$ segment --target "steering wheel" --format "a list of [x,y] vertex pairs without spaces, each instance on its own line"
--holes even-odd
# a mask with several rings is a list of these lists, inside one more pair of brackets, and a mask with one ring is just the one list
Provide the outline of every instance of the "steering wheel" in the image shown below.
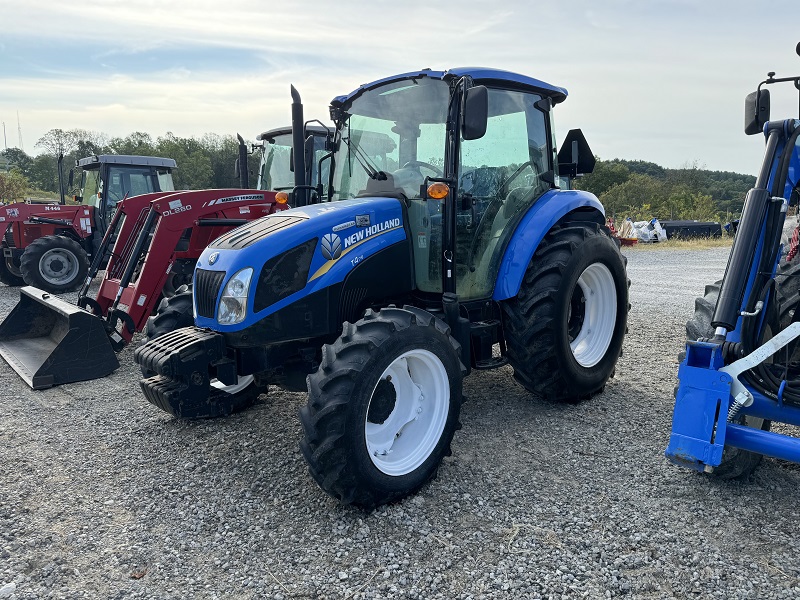
[[535,171],[533,161],[529,160],[524,163],[517,168],[514,172],[503,181],[499,187],[503,196],[507,195],[507,192],[509,184],[518,177],[520,176],[526,167],[531,167],[531,169]]
[[417,168],[424,167],[430,170],[439,177],[443,177],[443,172],[440,168],[433,165],[429,163],[422,161],[412,160],[405,163],[402,168],[417,167]]

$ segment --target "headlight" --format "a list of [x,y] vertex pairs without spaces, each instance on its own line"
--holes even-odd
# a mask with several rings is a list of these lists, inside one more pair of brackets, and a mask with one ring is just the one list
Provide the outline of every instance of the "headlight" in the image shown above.
[[240,323],[246,317],[247,307],[247,300],[250,283],[253,273],[253,268],[246,268],[239,271],[230,279],[225,287],[219,304],[217,320],[219,324],[228,325]]

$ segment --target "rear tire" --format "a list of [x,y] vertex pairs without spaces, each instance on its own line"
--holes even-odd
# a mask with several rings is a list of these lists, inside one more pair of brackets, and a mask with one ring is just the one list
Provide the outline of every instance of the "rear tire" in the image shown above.
[[[211,379],[208,406],[208,413],[194,418],[209,418],[228,415],[242,411],[254,405],[261,393],[266,393],[266,386],[257,386],[253,375],[239,376],[239,382],[234,385],[227,386],[215,379]],[[194,325],[193,306],[193,295],[191,289],[188,291],[182,291],[173,296],[162,299],[156,311],[148,320],[144,332],[148,341],[180,328]],[[141,366],[143,378],[148,378],[156,374]],[[185,418],[182,414],[177,417]]]
[[[695,302],[695,313],[686,325],[687,341],[695,341],[701,338],[709,339],[714,336],[714,329],[711,323],[721,287],[722,280],[718,280],[714,283],[706,286],[703,297],[698,297]],[[710,475],[724,480],[745,478],[752,474],[761,462],[763,458],[761,454],[751,452],[728,446],[724,446],[720,465],[714,468]],[[772,421],[741,415],[736,422],[756,429],[769,431]],[[679,355],[680,360],[684,359],[685,351]]]
[[68,237],[57,235],[52,235],[37,239],[27,247],[22,255],[20,263],[20,270],[25,283],[52,293],[63,293],[78,289],[85,279],[89,268],[89,263],[87,254],[78,242]]
[[453,435],[460,426],[458,421],[462,399],[462,369],[459,346],[444,323],[423,310],[407,307],[384,309],[378,312],[369,311],[355,324],[345,323],[341,336],[331,345],[323,346],[321,368],[308,377],[309,403],[299,411],[305,434],[300,446],[313,477],[326,492],[346,504],[353,504],[367,509],[400,499],[414,493],[435,476],[443,457],[449,454]]
[[509,362],[514,369],[514,378],[530,392],[551,400],[562,401],[586,398],[602,390],[607,381],[613,374],[626,331],[628,308],[628,283],[624,259],[607,229],[595,223],[577,222],[557,226],[546,235],[531,260],[517,296],[502,303],[504,331],[507,345]]
[[779,320],[781,329],[785,328],[792,322],[794,314],[800,304],[800,261],[786,264],[786,267],[778,271],[776,278],[776,293],[779,309]]

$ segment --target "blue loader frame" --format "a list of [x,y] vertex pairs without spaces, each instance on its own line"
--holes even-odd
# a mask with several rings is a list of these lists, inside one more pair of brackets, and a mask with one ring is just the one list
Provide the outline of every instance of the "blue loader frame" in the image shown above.
[[[715,330],[713,338],[687,342],[685,359],[680,363],[671,435],[665,454],[672,463],[710,473],[741,451],[800,463],[800,439],[768,431],[771,421],[800,426],[800,405],[786,402],[784,395],[791,378],[784,376],[777,389],[766,389],[755,384],[748,372],[763,365],[765,360],[793,343],[800,334],[800,324],[796,320],[773,337],[765,334],[771,314],[778,314],[778,290],[788,277],[782,277],[777,270],[783,247],[779,241],[789,203],[800,179],[800,122],[791,120],[763,123],[763,131],[767,141],[764,162],[755,187],[748,194],[712,321]],[[739,469],[733,476],[747,475],[752,469]],[[751,336],[760,342],[751,343],[747,352],[744,345]],[[736,308],[726,316],[726,304]],[[736,285],[741,286],[742,293],[737,294]]]

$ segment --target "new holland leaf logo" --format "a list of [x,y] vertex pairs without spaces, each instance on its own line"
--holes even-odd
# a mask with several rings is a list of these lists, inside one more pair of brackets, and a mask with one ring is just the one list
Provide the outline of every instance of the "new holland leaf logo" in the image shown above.
[[322,237],[321,244],[321,251],[324,257],[328,260],[335,260],[342,254],[342,244],[341,239],[337,234],[329,233]]

